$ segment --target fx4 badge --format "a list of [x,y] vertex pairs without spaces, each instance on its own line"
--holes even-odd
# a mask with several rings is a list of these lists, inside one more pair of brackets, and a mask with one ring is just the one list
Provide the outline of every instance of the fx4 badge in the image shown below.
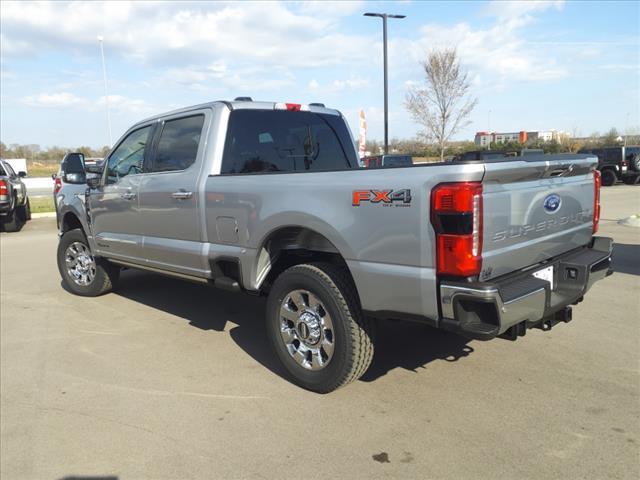
[[411,193],[410,189],[403,189],[399,190],[353,190],[352,205],[356,207],[360,206],[362,202],[368,202],[374,204],[381,204],[384,206],[409,207],[411,203]]

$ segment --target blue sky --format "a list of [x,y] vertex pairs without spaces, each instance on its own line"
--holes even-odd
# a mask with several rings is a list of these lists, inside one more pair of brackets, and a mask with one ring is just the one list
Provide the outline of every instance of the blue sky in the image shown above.
[[176,2],[35,3],[1,2],[1,106],[0,139],[5,143],[37,143],[43,146],[99,146],[109,143],[98,35],[104,36],[114,141],[134,122],[152,114],[206,101],[249,95],[255,99],[306,103],[319,101],[343,111],[355,133],[359,109],[366,110],[370,138],[382,139],[382,53],[380,20],[361,16],[366,11],[406,14],[407,19],[389,21],[390,91],[390,137],[413,138],[419,129],[403,106],[408,86],[423,81],[419,63],[430,49],[456,45],[478,101],[469,126],[456,135],[456,139],[471,139],[477,130],[505,131],[558,129],[584,136],[616,126],[620,131],[640,131],[640,11],[638,2],[593,1],[505,2],[236,2],[198,3]]

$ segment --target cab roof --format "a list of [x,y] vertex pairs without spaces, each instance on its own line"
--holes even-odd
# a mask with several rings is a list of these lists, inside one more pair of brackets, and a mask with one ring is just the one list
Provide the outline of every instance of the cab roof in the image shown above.
[[191,111],[204,109],[225,107],[232,111],[244,109],[267,110],[275,110],[282,105],[301,105],[305,107],[305,111],[341,116],[341,113],[337,110],[318,105],[321,104],[297,104],[278,102],[273,102],[246,100],[235,100],[231,101],[225,100],[218,100],[185,107],[155,115],[144,119],[136,123],[136,125],[183,113],[187,113]]

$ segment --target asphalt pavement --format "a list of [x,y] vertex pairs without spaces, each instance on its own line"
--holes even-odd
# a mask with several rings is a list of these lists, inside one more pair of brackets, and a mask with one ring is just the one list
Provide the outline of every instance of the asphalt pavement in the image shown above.
[[616,221],[640,211],[640,187],[618,186],[602,190],[603,209],[600,233],[615,238],[614,275],[596,284],[582,303],[574,308],[574,321],[547,332],[532,329],[520,341],[473,341],[415,324],[386,322],[381,325],[374,364],[361,380],[329,395],[312,394],[286,382],[268,347],[263,326],[264,300],[134,271],[124,271],[119,291],[97,298],[78,298],[62,289],[55,261],[56,242],[55,218],[32,219],[20,233],[0,233],[0,476],[4,479],[53,479],[87,477],[118,479],[312,478],[573,479],[591,478],[640,479],[640,229],[621,226]]

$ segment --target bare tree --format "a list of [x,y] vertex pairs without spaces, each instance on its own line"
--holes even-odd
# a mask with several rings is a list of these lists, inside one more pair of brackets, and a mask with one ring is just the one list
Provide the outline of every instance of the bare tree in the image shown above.
[[415,121],[421,124],[424,128],[423,135],[428,139],[433,139],[438,146],[441,160],[443,160],[445,147],[450,138],[462,128],[469,124],[468,117],[478,101],[468,95],[470,87],[466,72],[462,69],[455,48],[431,51],[426,61],[422,63],[425,74],[425,85],[410,87],[407,93],[405,104]]

